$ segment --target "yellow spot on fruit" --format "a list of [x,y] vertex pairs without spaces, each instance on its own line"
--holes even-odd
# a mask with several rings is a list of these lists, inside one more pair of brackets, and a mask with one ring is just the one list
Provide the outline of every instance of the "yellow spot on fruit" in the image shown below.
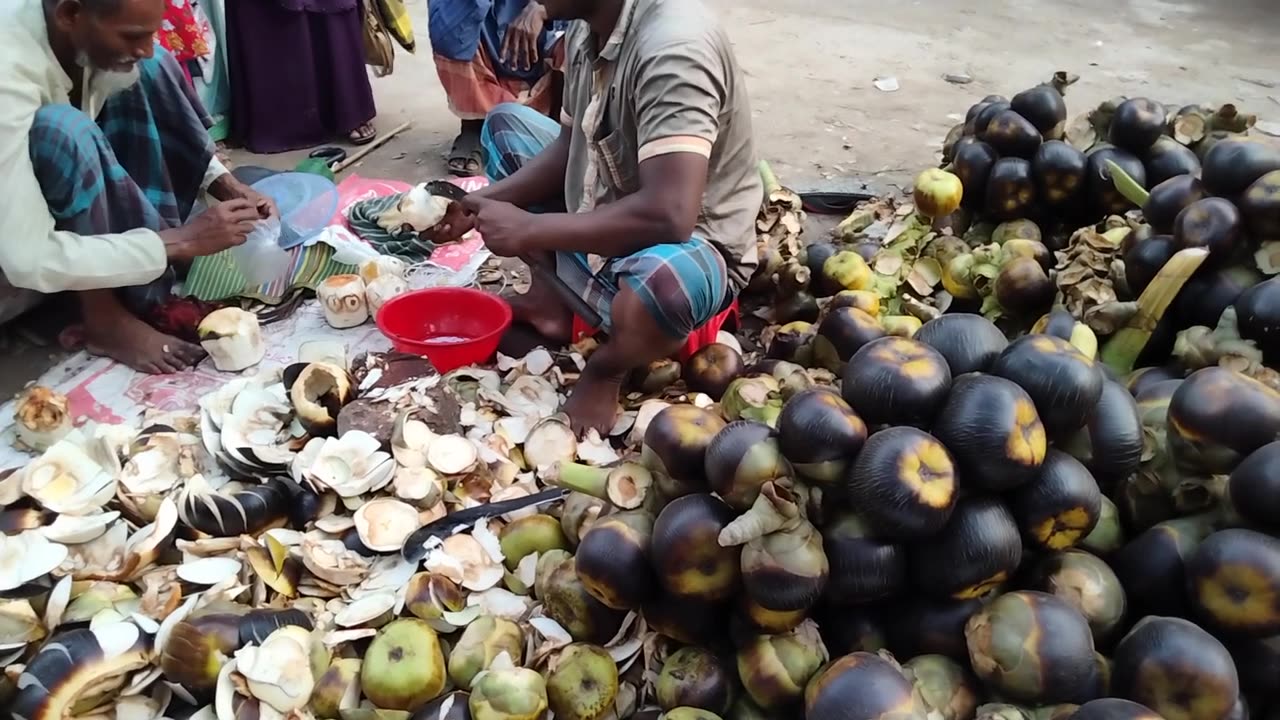
[[922,442],[911,452],[907,452],[902,455],[899,462],[899,478],[925,506],[936,508],[946,508],[952,503],[956,491],[954,470],[946,451],[940,444],[929,442]]
[[1201,602],[1220,622],[1230,625],[1246,625],[1274,617],[1277,611],[1278,603],[1274,579],[1253,567],[1239,564],[1230,564],[1222,567],[1210,576],[1197,581],[1197,593]]
[[1044,427],[1033,404],[1025,399],[1015,400],[1015,426],[1009,436],[1006,445],[1008,458],[1028,467],[1036,467],[1042,463],[1047,451],[1047,439]]
[[932,362],[927,359],[916,359],[904,363],[900,368],[900,374],[905,377],[916,379],[923,378],[931,378],[937,376],[937,366]]
[[1054,342],[1055,338],[1048,336],[1040,335],[1042,336],[1032,336],[1028,342],[1036,351],[1046,353],[1056,353],[1061,351],[1062,349],[1058,344]]
[[984,597],[1009,579],[1007,571],[1001,571],[982,581],[953,594],[953,598],[962,600],[975,599]]
[[1091,519],[1087,509],[1080,507],[1074,507],[1050,517],[1035,526],[1033,534],[1045,547],[1055,550],[1063,550],[1074,546],[1081,538]]

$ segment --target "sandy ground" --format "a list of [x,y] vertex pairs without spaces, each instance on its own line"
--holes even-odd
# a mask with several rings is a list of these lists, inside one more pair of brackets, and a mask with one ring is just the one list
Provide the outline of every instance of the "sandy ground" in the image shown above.
[[[907,184],[916,171],[934,162],[943,136],[973,102],[990,93],[1010,95],[1045,80],[1058,69],[1082,76],[1066,97],[1073,115],[1115,95],[1144,96],[1171,103],[1235,103],[1269,121],[1280,121],[1280,54],[1275,53],[1280,17],[1273,0],[992,0],[982,3],[947,0],[704,0],[717,8],[733,38],[750,87],[758,149],[786,183],[799,189],[856,187],[865,181],[876,188]],[[375,124],[384,132],[410,120],[413,126],[381,147],[353,170],[361,175],[419,181],[442,176],[445,155],[457,130],[434,72],[426,30],[426,0],[408,0],[420,43],[417,55],[399,54],[393,75],[373,80],[380,111]],[[12,392],[47,368],[59,353],[18,343],[0,347],[0,392]],[[232,161],[288,170],[306,153],[259,156],[234,151]],[[876,78],[894,78],[900,89],[889,93],[876,88]],[[948,82],[946,75],[968,76],[968,84]]]

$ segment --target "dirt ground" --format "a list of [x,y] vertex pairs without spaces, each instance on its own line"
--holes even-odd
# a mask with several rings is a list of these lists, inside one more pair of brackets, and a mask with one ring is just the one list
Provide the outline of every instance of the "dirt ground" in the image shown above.
[[[1176,104],[1232,102],[1270,122],[1280,121],[1280,56],[1274,52],[1280,24],[1273,0],[991,0],[982,4],[937,0],[704,0],[717,8],[736,45],[751,93],[758,150],[787,185],[800,189],[855,189],[865,182],[877,189],[908,184],[915,172],[934,162],[943,137],[973,102],[988,94],[1010,95],[1045,80],[1058,69],[1082,76],[1066,97],[1072,115],[1115,95],[1144,96]],[[384,133],[406,121],[413,125],[352,169],[363,176],[419,181],[439,177],[458,124],[449,113],[432,64],[426,24],[426,0],[407,0],[419,39],[417,55],[399,54],[394,74],[373,80],[379,108],[377,127]],[[13,392],[48,367],[60,353],[18,342],[0,347],[0,393]],[[307,153],[261,156],[233,151],[232,161],[287,170]],[[875,87],[877,78],[894,79],[899,89],[888,93]],[[944,76],[965,76],[971,81],[959,85]]]

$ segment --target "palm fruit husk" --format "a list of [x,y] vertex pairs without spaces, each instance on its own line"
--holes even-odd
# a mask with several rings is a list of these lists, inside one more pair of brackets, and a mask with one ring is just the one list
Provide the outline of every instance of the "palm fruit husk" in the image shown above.
[[1018,591],[998,597],[967,622],[966,633],[972,667],[984,684],[1004,697],[1039,705],[1062,703],[1080,703],[1097,698],[1097,662],[1092,635],[1086,620],[1075,607],[1053,595],[1031,591]]
[[802,625],[787,633],[756,636],[741,644],[737,656],[738,673],[745,691],[757,705],[766,710],[781,711],[799,702],[805,692],[806,685],[830,658],[814,621],[805,621]]
[[765,187],[764,201],[757,216],[756,227],[758,242],[775,249],[784,261],[798,254],[800,249],[800,239],[806,218],[802,200],[798,194],[781,184],[768,163],[762,160],[759,164],[759,172]]
[[1235,307],[1229,307],[1223,312],[1217,325],[1213,328],[1205,326],[1194,326],[1178,334],[1172,355],[1189,372],[1212,366],[1225,367],[1260,381],[1276,390],[1280,390],[1280,373],[1264,365],[1264,353],[1255,342],[1241,338]]
[[1073,234],[1066,249],[1055,253],[1057,260],[1056,272],[1054,280],[1058,290],[1056,304],[1064,307],[1075,317],[1088,321],[1089,313],[1095,308],[1118,300],[1113,278],[1113,265],[1119,261],[1125,241],[1132,232],[1131,228],[1121,220],[1117,218],[1107,223],[1108,229],[1101,233],[1093,227],[1082,228]]
[[829,565],[821,537],[817,530],[803,515],[795,494],[782,482],[765,483],[752,509],[724,528],[717,540],[723,547],[742,546],[741,565],[744,588],[750,601],[767,612],[790,613],[809,610],[817,601],[828,581]]
[[953,660],[941,655],[920,655],[904,664],[903,670],[907,678],[914,684],[928,711],[927,717],[937,720],[966,720],[974,716],[980,697],[976,681],[965,667]]
[[515,662],[522,662],[524,649],[524,638],[520,627],[510,620],[491,616],[482,616],[468,625],[449,653],[447,668],[449,678],[456,686],[469,691],[476,676],[490,667],[501,653],[506,653]]
[[1029,585],[1033,589],[1055,595],[1072,605],[1083,614],[1090,626],[1096,646],[1103,647],[1121,630],[1127,607],[1126,595],[1119,579],[1107,563],[1091,554],[1077,549],[1043,556],[1029,571]]

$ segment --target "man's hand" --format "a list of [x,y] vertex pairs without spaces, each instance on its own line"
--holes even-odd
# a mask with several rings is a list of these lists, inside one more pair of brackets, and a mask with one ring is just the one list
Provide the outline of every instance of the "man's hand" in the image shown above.
[[456,201],[450,203],[442,220],[435,226],[419,233],[419,238],[437,245],[443,245],[459,242],[468,233],[475,228],[475,216],[462,204]]
[[527,240],[533,225],[539,217],[508,203],[469,196],[464,201],[475,214],[475,227],[481,234],[487,248],[497,255],[504,257],[517,257],[535,249],[528,246]]
[[501,53],[504,60],[508,65],[521,70],[529,70],[539,59],[539,50],[538,41],[546,20],[546,10],[537,0],[530,0],[524,10],[508,28],[504,38]]
[[229,173],[220,177],[209,185],[209,194],[220,201],[241,200],[246,200],[257,210],[259,218],[264,219],[274,216],[279,216],[279,211],[273,199],[258,192]]
[[260,219],[266,219],[274,216],[279,217],[279,210],[274,200],[269,196],[262,194],[250,187],[241,183],[242,189],[238,196],[240,198],[250,202],[257,211]]
[[232,199],[217,204],[198,216],[187,225],[160,232],[166,247],[167,256],[171,262],[188,262],[196,258],[215,254],[225,249],[243,244],[253,228],[253,223],[261,218],[259,208],[247,199]]

